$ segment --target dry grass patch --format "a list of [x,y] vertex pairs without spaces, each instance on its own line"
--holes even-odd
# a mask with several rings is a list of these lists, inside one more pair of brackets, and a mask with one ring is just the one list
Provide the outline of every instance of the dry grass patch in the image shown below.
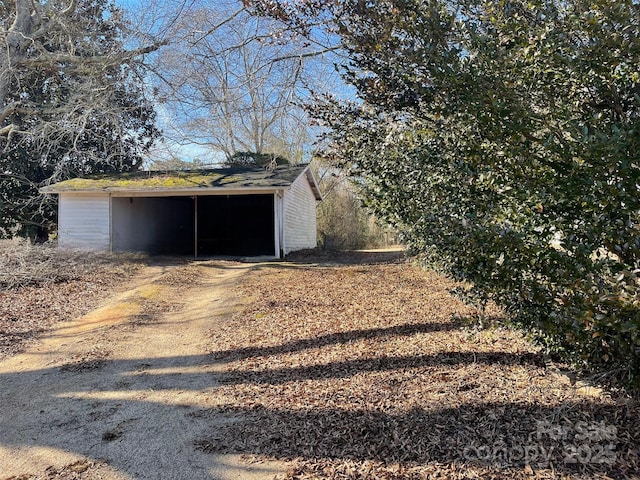
[[458,319],[478,314],[449,295],[452,284],[439,276],[405,263],[373,265],[310,266],[290,265],[266,265],[251,273],[241,287],[241,294],[248,299],[243,310],[211,334],[212,356],[217,365],[219,387],[211,414],[222,412],[244,420],[229,423],[210,437],[197,440],[197,449],[219,453],[237,453],[296,461],[287,478],[616,478],[630,478],[639,470],[640,410],[631,399],[600,394],[586,396],[516,332],[495,327],[485,330],[469,330]]
[[61,251],[50,245],[31,245],[23,239],[0,241],[0,357],[14,354],[22,350],[27,342],[57,322],[70,320],[86,313],[95,307],[116,288],[130,278],[146,262],[146,258],[138,255],[116,255],[75,251]]

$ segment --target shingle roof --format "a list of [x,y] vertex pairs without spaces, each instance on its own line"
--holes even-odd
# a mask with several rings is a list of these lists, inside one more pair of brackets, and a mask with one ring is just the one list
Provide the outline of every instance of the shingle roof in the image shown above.
[[321,198],[315,181],[306,164],[292,166],[279,166],[271,170],[260,167],[233,167],[216,169],[161,172],[163,171],[143,171],[114,174],[105,174],[67,180],[42,188],[40,192],[52,194],[71,192],[167,192],[230,189],[228,190],[257,189],[275,189],[288,187],[301,175],[305,172],[317,199]]

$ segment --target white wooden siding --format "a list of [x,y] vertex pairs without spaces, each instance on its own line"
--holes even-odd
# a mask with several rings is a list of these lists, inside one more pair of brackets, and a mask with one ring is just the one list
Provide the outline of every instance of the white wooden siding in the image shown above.
[[108,195],[104,194],[89,195],[61,194],[59,199],[58,240],[60,248],[75,248],[100,251],[110,249],[110,199]]
[[283,246],[284,254],[297,250],[308,248],[315,248],[317,245],[316,200],[314,193],[309,184],[307,177],[303,174],[298,177],[293,183],[289,189],[284,192],[284,219]]

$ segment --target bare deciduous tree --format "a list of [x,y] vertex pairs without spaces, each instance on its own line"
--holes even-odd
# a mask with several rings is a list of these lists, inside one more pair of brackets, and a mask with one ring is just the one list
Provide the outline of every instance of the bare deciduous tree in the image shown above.
[[[20,133],[37,134],[50,136],[55,133],[54,125],[31,124],[26,119],[44,112],[53,118],[64,119],[64,128],[83,125],[87,120],[90,111],[98,109],[102,112],[113,110],[109,77],[105,78],[104,73],[122,66],[137,63],[144,54],[154,51],[167,41],[163,40],[132,50],[124,49],[121,42],[114,41],[114,25],[122,21],[121,12],[105,1],[84,2],[79,0],[39,2],[28,0],[10,0],[0,4],[0,117],[0,146],[7,147],[13,135]],[[24,83],[35,71],[50,76],[52,82],[63,78],[73,85],[73,92],[60,103],[50,102],[45,105],[39,104],[24,94]],[[102,12],[106,18],[91,17]],[[111,29],[110,39],[104,29]]]
[[[253,17],[236,2],[229,2],[226,9],[221,3],[203,10],[194,10],[182,18],[176,36],[182,40],[166,50],[160,56],[169,90],[164,93],[176,124],[176,131],[187,136],[189,141],[205,145],[223,154],[228,161],[236,152],[270,153],[300,161],[308,154],[314,138],[313,131],[302,105],[316,81],[328,82],[331,78],[330,65],[315,58],[319,47],[301,39],[291,42],[290,33],[273,20]],[[315,63],[310,70],[310,60]]]

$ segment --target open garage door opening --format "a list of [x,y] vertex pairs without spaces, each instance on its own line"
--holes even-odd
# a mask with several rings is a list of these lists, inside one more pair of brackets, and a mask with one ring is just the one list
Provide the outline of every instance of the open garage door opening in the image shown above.
[[274,195],[253,195],[229,195],[157,197],[116,197],[112,198],[113,251],[144,251],[153,255],[242,256],[275,255]]
[[263,255],[273,256],[275,252],[274,219],[274,195],[238,195],[236,196],[200,196],[196,198],[197,218],[197,240],[198,256],[227,255],[258,256]]

